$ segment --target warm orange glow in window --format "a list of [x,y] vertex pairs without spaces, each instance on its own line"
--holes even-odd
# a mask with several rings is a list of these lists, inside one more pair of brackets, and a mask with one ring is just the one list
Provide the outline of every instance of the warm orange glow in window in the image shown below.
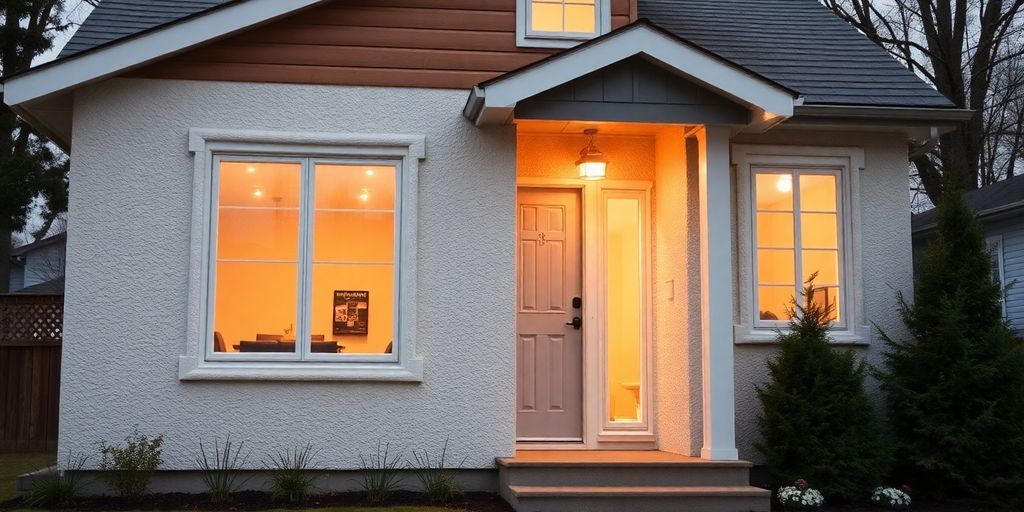
[[786,171],[782,172],[758,172],[755,176],[755,223],[757,287],[756,297],[758,318],[763,321],[788,320],[790,300],[800,296],[803,284],[817,272],[815,301],[834,307],[833,320],[841,321],[840,289],[841,281],[840,224],[838,202],[838,184],[835,174],[806,171]]
[[597,9],[596,0],[531,0],[530,25],[532,32],[539,32],[575,34],[597,34]]
[[607,379],[609,403],[609,420],[615,422],[636,422],[640,420],[641,408],[641,366],[643,331],[643,266],[641,201],[630,198],[608,198],[607,203],[606,262],[607,356],[608,366]]
[[[213,342],[215,352],[295,353],[299,325],[309,322],[307,354],[386,354],[393,349],[396,167],[388,166],[311,164],[304,169],[303,162],[224,162],[219,165],[214,280]],[[366,293],[369,299],[347,299],[339,307],[335,291]],[[312,179],[312,195],[302,192],[302,181]],[[309,286],[300,301],[300,284],[307,274]],[[309,315],[300,317],[300,309]]]

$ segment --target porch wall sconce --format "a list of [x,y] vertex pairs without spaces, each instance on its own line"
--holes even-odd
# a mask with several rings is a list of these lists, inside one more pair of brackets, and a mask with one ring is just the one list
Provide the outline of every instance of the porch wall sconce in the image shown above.
[[594,145],[594,139],[598,130],[590,127],[583,132],[591,137],[587,146],[580,150],[580,159],[575,164],[578,169],[580,178],[584,180],[600,180],[606,178],[606,171],[607,163],[602,152]]

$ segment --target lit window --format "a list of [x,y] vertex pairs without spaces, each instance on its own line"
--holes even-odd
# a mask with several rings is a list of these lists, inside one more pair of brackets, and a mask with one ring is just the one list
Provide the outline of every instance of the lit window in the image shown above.
[[344,360],[353,356],[391,356],[395,351],[395,328],[396,194],[399,166],[395,163],[373,163],[321,161],[312,158],[249,160],[223,157],[215,165],[216,179],[212,282],[211,354],[247,360]]
[[833,309],[833,321],[840,323],[844,320],[842,294],[843,289],[841,231],[838,173],[826,171],[758,170],[755,174],[754,186],[755,196],[755,308],[757,320],[761,323],[788,321],[791,317],[791,303],[794,298],[802,298],[802,286],[816,274],[814,301]]
[[608,31],[610,26],[609,0],[519,0],[520,26],[517,31],[517,38],[519,46],[535,46],[566,47]]
[[532,33],[545,32],[567,34],[586,34],[593,35],[597,29],[597,9],[596,0],[531,0],[530,24]]

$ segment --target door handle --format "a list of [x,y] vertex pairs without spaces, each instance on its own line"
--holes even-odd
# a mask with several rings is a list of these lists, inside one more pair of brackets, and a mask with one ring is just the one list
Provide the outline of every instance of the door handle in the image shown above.
[[576,330],[580,330],[583,322],[582,323],[582,318],[578,316],[574,316],[571,322],[567,322],[565,325],[571,326]]

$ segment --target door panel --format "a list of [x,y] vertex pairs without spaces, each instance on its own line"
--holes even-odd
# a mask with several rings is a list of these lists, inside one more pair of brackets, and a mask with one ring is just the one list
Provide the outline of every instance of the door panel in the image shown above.
[[582,330],[572,327],[573,317],[582,316],[582,311],[573,307],[573,297],[582,297],[581,210],[580,192],[576,190],[534,189],[519,189],[517,209],[518,278],[517,317],[517,439],[533,441],[557,441],[582,440]]

